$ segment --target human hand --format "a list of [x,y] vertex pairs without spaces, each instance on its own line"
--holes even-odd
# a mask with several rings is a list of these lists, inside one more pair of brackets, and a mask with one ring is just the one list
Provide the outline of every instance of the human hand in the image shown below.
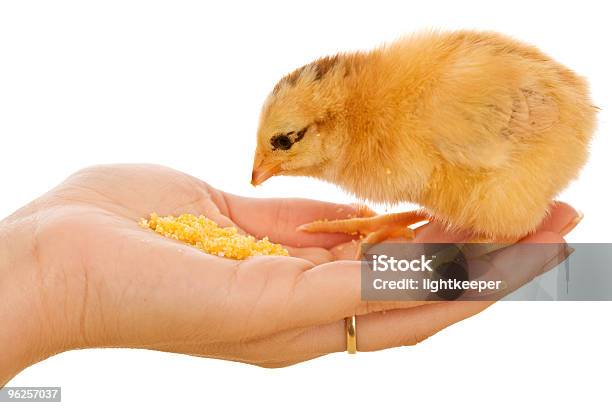
[[[240,361],[271,367],[288,365],[346,348],[343,317],[359,315],[359,349],[365,351],[413,343],[486,307],[482,302],[458,302],[430,304],[423,302],[365,302],[360,299],[360,263],[346,260],[354,251],[349,236],[330,234],[312,234],[296,231],[297,226],[312,220],[356,215],[356,207],[294,199],[268,200],[237,197],[219,191],[187,175],[161,166],[121,165],[85,169],[0,223],[0,238],[1,320],[6,323],[0,337],[3,353],[0,357],[0,385],[31,363],[66,350],[91,347],[138,347]],[[257,237],[265,236],[288,247],[291,257],[256,257],[241,261],[216,257],[140,228],[135,221],[153,211],[163,214],[190,213],[204,214],[222,226],[233,225]],[[576,216],[572,209],[560,204],[532,240],[560,243],[562,228]],[[433,223],[417,230],[417,238],[440,242],[454,238]],[[525,265],[526,270],[537,270],[535,265]],[[544,263],[544,259],[530,261]]]
[[[60,185],[0,223],[0,321],[4,322],[0,336],[0,385],[22,368],[56,353],[71,349],[93,347],[139,347],[244,361],[265,366],[283,365],[313,357],[316,353],[308,328],[341,321],[345,316],[393,307],[389,305],[365,303],[360,300],[358,265],[343,262],[327,263],[334,259],[328,248],[349,238],[341,235],[315,235],[295,232],[296,225],[315,219],[354,214],[356,208],[307,200],[267,200],[247,199],[223,193],[188,175],[160,166],[119,165],[89,168],[76,173]],[[292,257],[256,257],[242,261],[220,258],[158,235],[137,225],[137,220],[153,211],[163,214],[189,213],[204,214],[222,226],[234,225],[258,237],[265,235],[288,246]],[[338,348],[343,341],[338,330]]]

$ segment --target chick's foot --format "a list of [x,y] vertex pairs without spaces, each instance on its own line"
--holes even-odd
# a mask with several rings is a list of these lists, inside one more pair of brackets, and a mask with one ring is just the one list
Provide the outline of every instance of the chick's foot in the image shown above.
[[[365,217],[335,220],[324,220],[316,221],[299,226],[297,230],[315,233],[343,233],[353,235],[359,235],[362,244],[375,244],[391,238],[402,238],[410,240],[414,238],[414,232],[409,226],[419,222],[427,220],[426,215],[418,211],[378,215],[369,217]],[[361,248],[355,258],[360,259],[361,255]]]

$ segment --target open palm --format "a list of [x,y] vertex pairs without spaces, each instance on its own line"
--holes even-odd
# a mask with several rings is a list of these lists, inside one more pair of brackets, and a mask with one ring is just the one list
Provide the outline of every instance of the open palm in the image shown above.
[[[224,193],[195,178],[168,168],[150,165],[115,165],[89,168],[76,173],[59,186],[11,216],[8,221],[35,219],[35,252],[41,281],[41,304],[48,312],[40,323],[55,326],[57,351],[87,347],[138,347],[242,361],[265,366],[283,366],[345,349],[344,316],[359,315],[358,348],[363,351],[412,344],[488,306],[486,302],[367,302],[360,300],[360,262],[350,260],[356,250],[350,236],[331,234],[312,234],[296,231],[297,226],[318,219],[332,219],[359,215],[358,207],[298,199],[251,199]],[[233,226],[259,238],[265,236],[288,247],[291,257],[255,257],[240,261],[213,256],[140,227],[136,221],[152,212],[165,215],[184,213],[202,214],[223,226]],[[565,227],[577,215],[568,205],[559,204],[552,208],[551,215],[537,233],[526,239],[533,242],[561,242]],[[439,225],[431,223],[418,229],[416,239],[422,242],[451,242],[461,240],[461,236],[447,232]],[[554,253],[525,263],[524,268],[535,271]]]

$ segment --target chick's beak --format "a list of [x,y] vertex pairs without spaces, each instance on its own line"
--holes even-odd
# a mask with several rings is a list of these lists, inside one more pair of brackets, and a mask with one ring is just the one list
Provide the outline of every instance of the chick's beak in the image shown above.
[[267,158],[260,154],[256,154],[253,167],[252,173],[251,184],[255,186],[259,185],[271,177],[277,174],[280,170],[280,163],[275,162],[271,161]]

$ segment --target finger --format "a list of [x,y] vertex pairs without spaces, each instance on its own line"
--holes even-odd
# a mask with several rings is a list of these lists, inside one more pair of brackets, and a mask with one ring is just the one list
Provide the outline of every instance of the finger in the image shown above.
[[[571,231],[582,219],[582,215],[566,203],[560,202],[555,202],[550,206],[549,213],[538,228],[537,231],[547,231],[559,233],[564,235]],[[437,221],[433,221],[415,229],[416,237],[413,242],[419,243],[432,242],[441,243],[466,242],[470,239],[472,234],[466,231],[450,230],[443,224]]]
[[312,200],[295,198],[287,199],[258,199],[241,197],[225,193],[218,192],[213,198],[223,213],[229,217],[244,230],[257,237],[267,236],[273,241],[296,247],[318,247],[329,248],[340,243],[350,241],[352,237],[345,234],[311,233],[296,230],[298,226],[312,221],[324,219],[338,219],[359,216],[365,211],[354,205],[338,204]]
[[567,204],[562,202],[554,202],[550,208],[550,212],[537,229],[539,231],[547,231],[556,232],[564,236],[571,232],[582,219],[583,215],[579,212]]
[[[494,302],[488,301],[453,301],[425,305],[409,309],[387,311],[383,313],[374,313],[357,317],[357,342],[358,350],[365,351],[415,344],[456,322],[478,313]],[[553,245],[546,245],[538,257],[526,257],[520,260],[516,258],[516,254],[509,251],[512,247],[504,251],[504,257],[508,257],[515,262],[510,264],[507,259],[500,259],[496,261],[503,265],[515,265],[513,272],[518,273],[518,278],[510,284],[515,287],[530,280],[540,272],[550,258],[558,254],[558,248]],[[310,351],[314,353],[341,351],[345,349],[346,334],[341,322],[314,329],[310,334],[312,338],[308,338],[304,347],[311,347]],[[555,241],[559,236],[552,236],[547,233],[542,233],[546,235],[532,238],[550,241]],[[320,347],[312,348],[315,337],[319,339]]]
[[[404,302],[365,302],[361,300],[361,290],[360,263],[356,261],[340,261],[318,266],[305,272],[296,286],[291,300],[288,304],[287,310],[293,310],[294,316],[302,317],[293,323],[304,326],[313,325],[326,320],[330,321],[355,314],[357,315],[374,311],[393,309],[395,305],[406,305],[413,308],[416,303]],[[494,265],[504,271],[503,275],[511,278],[508,285],[509,289],[513,289],[528,281],[541,272],[543,266],[560,253],[562,246],[552,245],[544,245],[528,257],[524,252],[517,253],[518,246],[509,247],[494,259]],[[562,242],[562,238],[558,234],[542,232],[525,240],[524,244],[536,242]],[[304,307],[309,309],[298,314]]]
[[[398,309],[362,315],[356,318],[357,350],[363,352],[416,344],[449,326],[482,311],[492,303],[474,301],[458,302],[443,302],[406,309]],[[346,351],[346,333],[343,319],[326,324],[304,329],[291,330],[275,334],[269,337],[246,342],[240,350],[234,351],[233,357],[242,360],[250,361],[260,365],[287,362],[296,362],[308,360],[329,353]]]
[[461,296],[461,300],[472,300],[486,297],[487,300],[498,300],[513,292],[565,260],[569,253],[562,236],[557,233],[542,231],[526,238],[518,243],[494,254],[491,258],[485,257],[469,261],[468,268],[470,276],[477,276],[475,280],[493,282],[498,281],[502,283],[501,287],[484,291],[468,290]]
[[392,310],[385,313],[379,313],[358,317],[356,325],[358,331],[357,344],[357,349],[361,351],[371,351],[407,345],[415,345],[428,338],[445,328],[480,312],[492,304],[494,302],[482,302],[472,301],[466,302],[457,301],[438,303],[408,310]]
[[284,305],[284,312],[279,316],[277,321],[280,326],[286,329],[318,325],[339,320],[347,316],[366,314],[371,312],[401,308],[410,308],[429,303],[431,301],[367,301],[362,299],[361,292],[361,263],[357,261],[337,261],[316,266],[303,272],[296,282],[291,295]]

